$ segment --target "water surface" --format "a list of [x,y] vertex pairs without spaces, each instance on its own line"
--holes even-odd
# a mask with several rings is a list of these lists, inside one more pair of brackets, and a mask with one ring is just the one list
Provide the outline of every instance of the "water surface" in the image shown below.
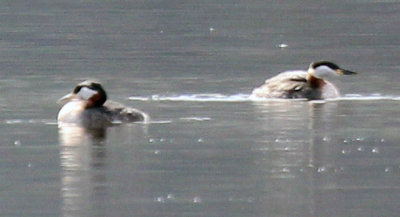
[[[400,209],[400,147],[398,110],[400,93],[398,85],[398,36],[399,4],[395,1],[240,1],[89,1],[42,0],[33,2],[5,1],[0,8],[0,167],[0,216],[275,216],[364,216],[398,216]],[[130,124],[93,132],[78,128],[58,129],[56,123],[57,99],[72,90],[75,84],[89,77],[101,80],[112,99],[148,112],[153,119],[147,124]],[[340,99],[325,101],[260,100],[249,97],[252,89],[262,84],[265,79],[281,71],[293,69],[305,69],[312,60],[331,60],[346,68],[360,73],[356,76],[344,77],[334,81],[344,95]]]

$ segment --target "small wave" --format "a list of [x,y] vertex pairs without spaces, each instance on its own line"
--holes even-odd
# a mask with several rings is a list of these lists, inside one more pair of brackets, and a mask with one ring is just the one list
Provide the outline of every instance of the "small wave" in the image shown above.
[[4,121],[4,123],[9,125],[20,124],[38,124],[53,125],[57,125],[57,122],[53,120],[49,120],[41,119],[37,120],[33,119],[8,119]]
[[[266,101],[307,101],[304,99],[290,99],[268,98],[262,98],[254,96],[250,94],[246,94],[238,93],[240,94],[227,95],[215,93],[208,93],[204,94],[194,94],[172,95],[171,96],[165,95],[154,95],[146,97],[147,96],[133,96],[129,97],[129,100],[138,101],[163,101],[202,102],[243,102]],[[323,100],[317,100],[312,102],[343,101],[368,101],[387,100],[400,101],[400,96],[393,96],[377,94],[366,95],[356,94],[346,94],[341,97]]]
[[179,119],[181,119],[181,120],[196,121],[208,121],[212,119],[209,117],[183,117]]
[[175,95],[171,96],[153,95],[149,97],[145,97],[133,96],[129,97],[129,100],[146,101],[184,101],[205,102],[237,102],[250,101],[250,95],[248,94],[222,95],[224,94],[189,94],[185,95]]
[[174,122],[171,120],[151,120],[146,124],[169,124]]
[[136,96],[132,96],[128,98],[129,100],[136,101],[150,101],[151,99],[151,97],[144,97]]
[[377,94],[366,95],[356,94],[347,94],[335,99],[328,99],[328,101],[370,101],[389,100],[396,101],[400,100],[400,97],[398,96],[393,96]]

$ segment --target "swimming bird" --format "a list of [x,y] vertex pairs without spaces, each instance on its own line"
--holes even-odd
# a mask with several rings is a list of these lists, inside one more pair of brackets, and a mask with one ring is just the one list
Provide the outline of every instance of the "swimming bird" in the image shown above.
[[340,96],[339,90],[331,83],[326,80],[328,78],[340,75],[349,75],[356,74],[356,72],[351,71],[341,68],[337,65],[331,62],[326,61],[312,62],[307,71],[296,70],[294,71],[286,71],[266,80],[264,84],[251,92],[253,96],[264,98],[284,98],[288,99],[303,98],[310,100],[314,100],[330,98],[335,98]]
[[119,103],[113,101],[107,100],[107,95],[101,84],[94,81],[87,80],[78,84],[74,89],[72,93],[66,95],[58,100],[58,102],[64,105],[60,110],[57,117],[59,128],[64,124],[74,124],[88,128],[102,128],[116,124],[141,121],[142,122],[146,122],[149,118],[147,114],[139,110],[125,106]]

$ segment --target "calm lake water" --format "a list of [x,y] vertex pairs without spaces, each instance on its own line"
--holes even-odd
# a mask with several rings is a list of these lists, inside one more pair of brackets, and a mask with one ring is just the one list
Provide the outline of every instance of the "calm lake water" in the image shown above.
[[[400,212],[400,88],[398,80],[400,52],[399,34],[400,2],[392,0],[334,1],[178,1],[120,1],[14,0],[0,3],[0,216],[128,216],[163,217],[168,216],[265,217],[334,217],[398,217]],[[88,132],[78,128],[57,129],[56,118],[58,110],[57,99],[72,90],[75,84],[89,77],[101,80],[112,99],[148,112],[153,119],[147,124],[133,124],[109,128],[102,132]],[[329,101],[262,101],[253,99],[248,95],[267,78],[285,70],[307,68],[309,63],[318,60],[330,60],[359,74],[334,80],[344,97]]]

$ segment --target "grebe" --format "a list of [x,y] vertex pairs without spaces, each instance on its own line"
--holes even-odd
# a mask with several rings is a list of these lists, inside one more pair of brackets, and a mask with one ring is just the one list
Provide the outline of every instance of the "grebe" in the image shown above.
[[59,112],[57,117],[59,128],[64,124],[73,124],[88,128],[101,128],[121,123],[135,122],[139,121],[146,122],[149,118],[147,114],[137,109],[126,107],[119,103],[107,100],[107,95],[100,83],[88,80],[78,84],[74,89],[73,92],[59,99],[59,103],[63,104],[63,106]]
[[320,61],[318,62],[311,63],[307,71],[299,71],[301,70],[283,72],[265,81],[265,84],[253,90],[252,95],[257,97],[268,98],[285,98],[289,99],[300,98],[305,98],[311,100],[331,98],[335,98],[340,96],[338,89],[331,83],[323,79],[335,76],[356,74],[356,72],[351,71],[340,68],[339,66],[331,62],[325,61]]

